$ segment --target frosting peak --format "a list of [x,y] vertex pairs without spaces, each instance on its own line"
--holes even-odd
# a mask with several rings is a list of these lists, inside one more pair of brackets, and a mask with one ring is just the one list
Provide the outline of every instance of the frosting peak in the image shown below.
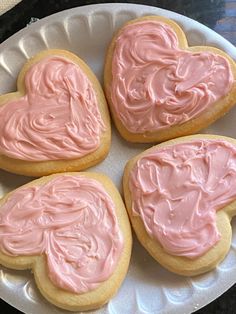
[[177,36],[171,27],[164,23],[153,21],[142,21],[124,27],[116,40],[112,63],[112,75],[111,96],[114,110],[117,116],[130,132],[136,133],[161,130],[177,124],[181,124],[199,115],[216,101],[227,94],[232,87],[233,77],[228,60],[221,56],[210,52],[193,52],[182,50],[178,47],[178,40]]

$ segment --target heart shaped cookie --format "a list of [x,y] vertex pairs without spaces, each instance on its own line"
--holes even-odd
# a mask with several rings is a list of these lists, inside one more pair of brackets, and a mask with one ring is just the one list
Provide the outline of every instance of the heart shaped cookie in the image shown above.
[[19,188],[5,196],[0,202],[0,264],[13,269],[32,269],[38,287],[41,293],[52,303],[67,310],[80,311],[92,309],[102,306],[116,293],[126,274],[130,258],[132,241],[129,220],[122,200],[111,180],[101,174],[89,173],[67,173],[53,175],[35,180]]
[[194,133],[214,122],[231,108],[236,102],[236,66],[234,61],[225,53],[217,48],[201,46],[189,47],[184,32],[174,21],[158,16],[148,16],[133,20],[124,25],[114,37],[108,49],[104,73],[104,81],[105,91],[115,124],[121,135],[127,140],[133,142],[158,142],[177,137]]
[[52,173],[84,169],[96,164],[106,157],[109,150],[111,133],[109,115],[105,98],[100,85],[94,74],[82,60],[70,52],[61,50],[47,50],[41,52],[26,63],[19,75],[17,83],[18,91],[0,96],[0,168],[16,173],[33,176],[40,176]]
[[197,275],[212,269],[224,259],[229,250],[231,242],[232,230],[230,223],[231,218],[236,214],[236,140],[222,136],[206,135],[192,135],[165,142],[145,151],[127,163],[123,180],[126,205],[132,224],[139,240],[152,256],[162,265],[171,271],[187,276]]

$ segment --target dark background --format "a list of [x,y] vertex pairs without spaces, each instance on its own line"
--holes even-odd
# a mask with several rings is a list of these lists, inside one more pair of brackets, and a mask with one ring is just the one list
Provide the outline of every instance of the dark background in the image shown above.
[[[11,10],[0,16],[0,43],[24,27],[30,21],[31,17],[42,18],[51,14],[70,8],[85,5],[100,3],[109,3],[120,2],[150,5],[166,9],[185,15],[202,23],[213,29],[227,39],[233,44],[236,45],[236,1],[230,0],[168,0],[118,1],[98,1],[60,0],[23,0]],[[216,300],[194,313],[198,314],[231,314],[236,313],[236,284]],[[0,314],[19,314],[20,312],[10,306],[0,299]]]

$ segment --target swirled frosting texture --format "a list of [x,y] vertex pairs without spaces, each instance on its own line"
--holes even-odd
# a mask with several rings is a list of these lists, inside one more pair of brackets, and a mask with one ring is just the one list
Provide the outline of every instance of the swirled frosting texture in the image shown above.
[[114,111],[116,115],[130,132],[137,133],[148,131],[155,131],[167,128],[177,124],[181,124],[197,116],[230,91],[233,83],[233,77],[228,60],[221,56],[208,52],[193,53],[182,50],[178,47],[178,40],[177,36],[171,27],[164,23],[153,21],[143,21],[126,26],[116,39],[112,62],[112,83],[110,91]]
[[220,235],[217,230],[216,223],[216,211],[236,199],[236,148],[224,141],[216,140],[197,140],[193,141],[155,149],[137,161],[130,174],[129,186],[132,202],[132,214],[140,216],[149,235],[157,240],[163,246],[164,250],[173,255],[184,256],[191,258],[195,258],[203,254],[219,241]]
[[40,161],[78,158],[96,150],[100,143],[100,137],[101,131],[105,129],[99,110],[95,92],[91,83],[83,72],[80,67],[68,59],[60,56],[53,56],[45,58],[32,66],[26,74],[25,79],[26,95],[15,101],[11,101],[0,108],[0,153],[13,158],[31,161]]
[[14,191],[1,208],[0,215],[0,248],[5,254],[14,256],[46,254],[48,274],[54,285],[72,292],[81,293],[94,289],[102,282],[109,278],[115,269],[123,248],[123,237],[119,228],[115,212],[114,203],[101,184],[93,179],[80,176],[69,176],[62,175],[41,186],[24,187]]

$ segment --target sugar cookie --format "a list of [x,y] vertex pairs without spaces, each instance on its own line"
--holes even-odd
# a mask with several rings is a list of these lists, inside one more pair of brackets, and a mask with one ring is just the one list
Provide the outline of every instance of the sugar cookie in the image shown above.
[[163,266],[176,273],[188,276],[200,274],[212,269],[224,259],[230,248],[232,232],[230,221],[233,215],[236,215],[236,140],[222,136],[206,135],[196,135],[183,137],[165,142],[151,148],[142,153],[127,163],[123,180],[126,205],[133,226],[139,240],[151,255]]
[[94,309],[100,307],[115,295],[126,274],[130,258],[132,241],[129,220],[122,200],[112,181],[102,174],[88,173],[75,173],[55,174],[35,180],[15,190],[4,197],[0,202],[0,264],[13,269],[32,269],[37,286],[44,297],[49,301],[59,307],[73,311]]
[[104,85],[107,98],[115,124],[121,135],[127,140],[133,142],[160,142],[165,140],[195,133],[201,129],[206,127],[223,115],[236,103],[236,64],[226,53],[214,47],[200,46],[189,47],[183,30],[174,21],[160,16],[147,16],[130,21],[122,27],[114,37],[107,52],[104,74]]
[[110,128],[110,120],[106,102],[101,86],[95,76],[86,64],[78,57],[68,51],[60,50],[46,50],[41,52],[27,62],[20,72],[17,83],[17,92],[0,96],[0,168],[19,174],[33,176],[40,176],[58,172],[82,170],[96,164],[105,158],[109,150],[111,133]]

